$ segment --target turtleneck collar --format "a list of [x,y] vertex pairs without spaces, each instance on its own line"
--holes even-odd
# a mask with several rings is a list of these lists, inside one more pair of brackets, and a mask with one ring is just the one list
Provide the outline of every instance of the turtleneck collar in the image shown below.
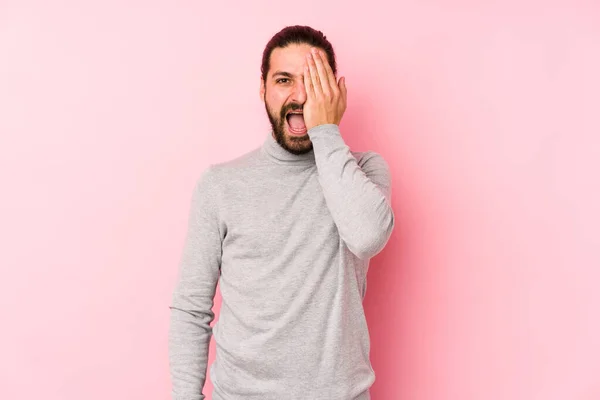
[[267,135],[262,146],[262,152],[269,158],[276,162],[285,164],[300,165],[306,165],[315,164],[314,150],[304,154],[298,155],[289,152],[280,145],[273,136],[272,130],[270,130]]

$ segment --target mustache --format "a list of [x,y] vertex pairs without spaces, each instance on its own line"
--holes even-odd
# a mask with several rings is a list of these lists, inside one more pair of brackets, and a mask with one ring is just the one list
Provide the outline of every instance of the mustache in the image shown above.
[[288,112],[289,111],[301,111],[303,110],[303,106],[297,103],[291,103],[286,106],[287,107],[282,108],[281,112],[281,116],[283,119]]

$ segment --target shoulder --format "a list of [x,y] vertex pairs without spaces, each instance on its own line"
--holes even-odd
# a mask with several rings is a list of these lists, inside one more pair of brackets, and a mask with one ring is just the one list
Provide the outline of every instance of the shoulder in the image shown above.
[[199,174],[198,182],[204,184],[205,186],[212,185],[220,185],[226,182],[231,178],[236,176],[239,172],[247,171],[249,168],[260,164],[260,148],[256,148],[236,157],[228,160],[210,164]]

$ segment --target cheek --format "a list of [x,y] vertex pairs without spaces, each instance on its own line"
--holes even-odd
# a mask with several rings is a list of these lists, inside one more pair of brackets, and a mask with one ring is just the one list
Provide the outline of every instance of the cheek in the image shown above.
[[273,87],[269,87],[266,93],[266,97],[269,102],[275,106],[280,107],[284,104],[286,100],[289,95],[289,90],[282,90],[282,88]]
[[271,100],[273,104],[279,107],[280,106],[284,103],[286,97],[285,96],[280,94],[281,93],[273,93],[272,97],[271,95]]
[[275,97],[270,97],[272,98],[267,97],[267,99],[269,106],[273,113],[274,113],[279,116],[279,114],[283,106],[284,102],[284,101],[279,98]]

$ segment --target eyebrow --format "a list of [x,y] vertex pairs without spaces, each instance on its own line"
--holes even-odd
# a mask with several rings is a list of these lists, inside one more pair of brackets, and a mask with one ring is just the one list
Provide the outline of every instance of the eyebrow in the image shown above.
[[282,71],[277,71],[273,73],[272,78],[273,78],[278,75],[284,76],[289,78],[293,78],[294,76],[294,75],[288,72]]

